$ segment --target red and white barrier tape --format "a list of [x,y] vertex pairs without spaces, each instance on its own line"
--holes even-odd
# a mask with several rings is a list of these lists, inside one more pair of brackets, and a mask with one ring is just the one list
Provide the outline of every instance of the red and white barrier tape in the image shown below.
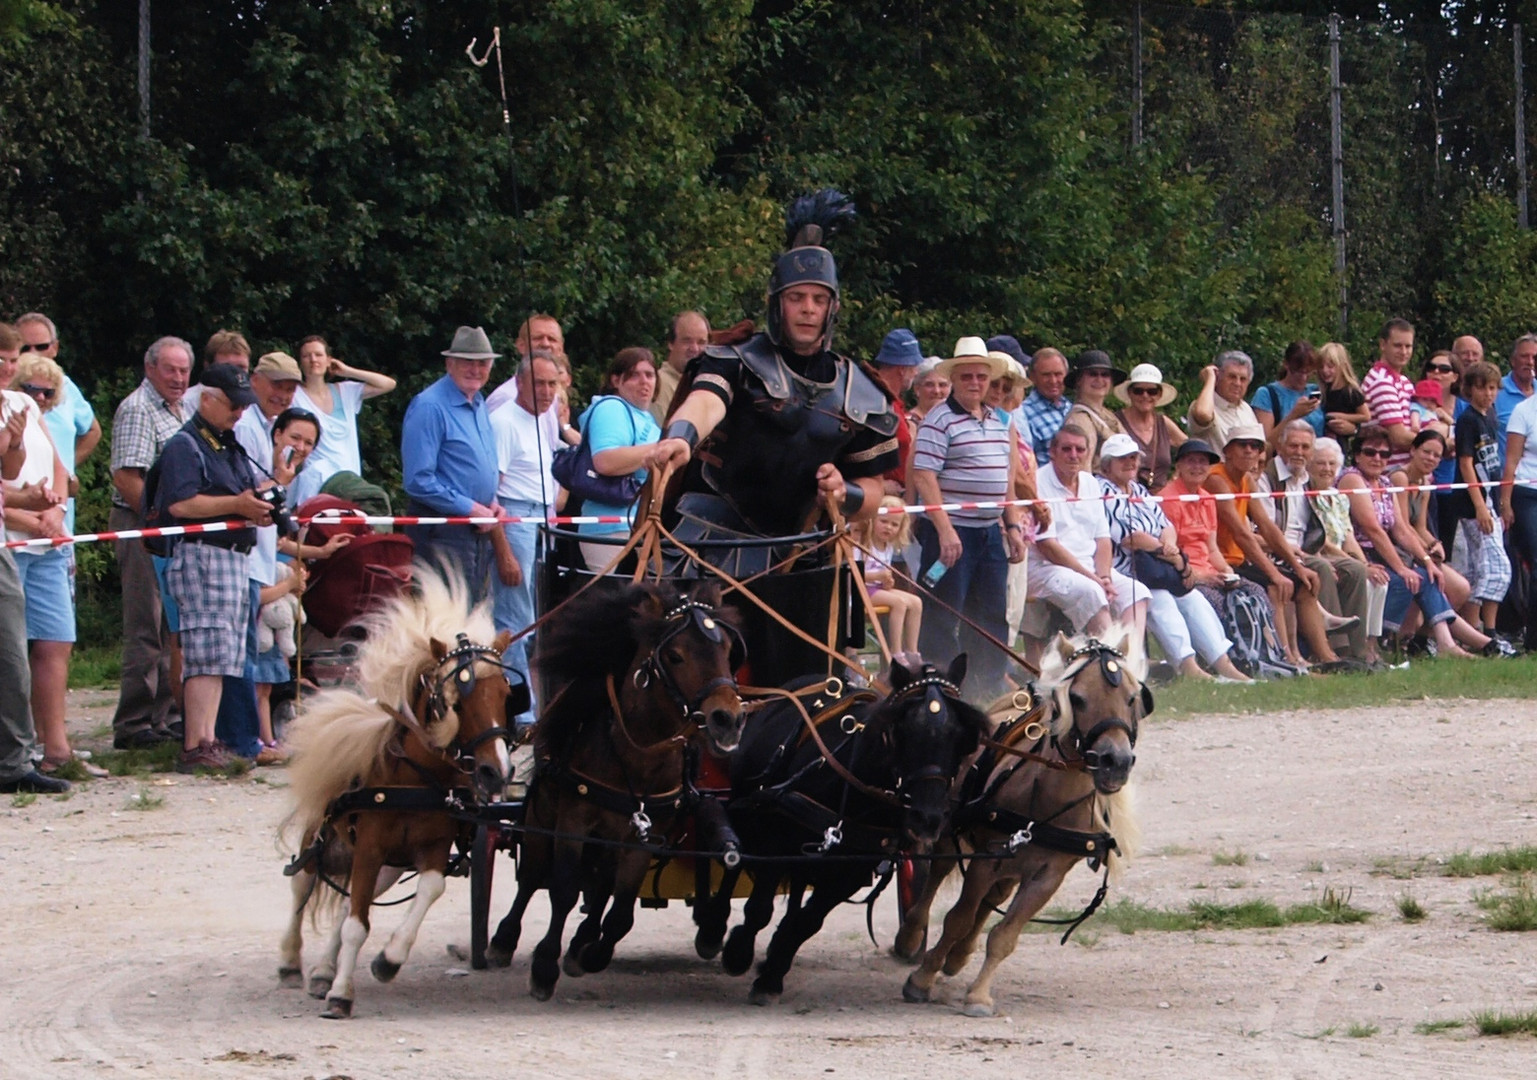
[[[1243,498],[1282,498],[1298,493],[1283,491],[1253,492],[1246,495],[1206,493],[1166,496],[1131,497],[1109,494],[1090,500],[1074,498],[1025,499],[917,505],[878,509],[877,514],[919,514],[939,510],[947,512],[1076,503],[1081,501],[1159,503],[1167,501],[1196,502],[1209,498],[1219,501],[1231,501]],[[628,518],[616,515],[586,516],[443,517],[338,515],[330,512],[311,518],[294,518],[301,523],[342,521],[372,525],[453,525],[528,524],[576,525],[589,524],[628,524]],[[236,530],[251,527],[247,521],[234,520],[222,522],[82,534],[75,536],[6,541],[5,548],[46,548],[77,544]],[[1462,483],[1389,486],[1376,490],[1389,493],[1429,491],[1448,492],[1478,487],[1491,488],[1502,486],[1499,480],[1472,485]],[[1340,490],[1332,488],[1302,493],[1308,495],[1337,494]],[[1537,487],[1537,481],[1515,481],[1521,487]]]

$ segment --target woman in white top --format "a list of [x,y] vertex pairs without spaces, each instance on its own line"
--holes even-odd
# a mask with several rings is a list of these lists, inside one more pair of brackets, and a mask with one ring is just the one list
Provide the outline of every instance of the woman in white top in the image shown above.
[[[338,473],[347,472],[361,475],[362,467],[357,427],[357,418],[362,401],[391,392],[396,386],[396,380],[386,375],[354,368],[331,356],[324,338],[310,335],[301,342],[298,357],[304,379],[295,393],[294,406],[316,414],[321,424],[320,440],[289,495],[288,504],[294,507],[318,493],[325,482]],[[327,376],[343,381],[327,382]]]

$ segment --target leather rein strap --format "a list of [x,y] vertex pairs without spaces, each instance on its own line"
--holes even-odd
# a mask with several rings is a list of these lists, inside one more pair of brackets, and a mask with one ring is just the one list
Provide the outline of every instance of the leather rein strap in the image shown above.
[[822,738],[813,719],[797,693],[773,687],[742,687],[744,694],[756,697],[778,697],[789,701],[794,705],[804,724],[809,737],[815,744],[823,761],[848,785],[870,798],[892,806],[902,806],[900,798],[893,793],[873,786],[861,780],[850,772],[836,757]]

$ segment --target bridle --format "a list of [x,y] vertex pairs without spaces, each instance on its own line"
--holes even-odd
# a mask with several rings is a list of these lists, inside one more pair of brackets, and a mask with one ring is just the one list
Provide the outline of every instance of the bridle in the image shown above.
[[[478,677],[475,666],[481,662],[491,664],[504,674],[517,675],[517,682],[507,679],[512,688],[504,713],[509,720],[527,710],[529,693],[522,674],[505,663],[501,654],[489,646],[471,642],[463,632],[457,635],[455,647],[444,655],[435,666],[419,676],[418,701],[428,727],[440,722],[454,707],[447,700],[446,690],[451,685],[457,690],[457,701],[462,702],[474,691]],[[474,771],[476,750],[489,741],[500,739],[510,747],[514,735],[507,723],[490,727],[467,741],[461,735],[463,726],[446,748],[438,748],[421,729],[416,732],[430,749],[435,749],[465,772]]]
[[[946,709],[946,701],[952,704],[963,701],[959,687],[942,674],[932,673],[920,676],[888,698],[882,708],[883,712],[890,710],[894,713],[910,699],[921,695],[928,703],[925,710],[934,717]],[[911,792],[921,783],[941,783],[948,789],[953,780],[953,774],[938,763],[931,763],[922,767],[909,777],[897,777],[897,792],[903,807],[910,807],[912,799]]]
[[[637,666],[630,679],[636,690],[645,691],[655,682],[663,688],[678,709],[685,725],[702,728],[706,725],[703,703],[721,689],[739,690],[734,672],[745,659],[745,642],[737,628],[722,619],[714,607],[693,599],[684,599],[664,615],[666,628],[647,658]],[[707,680],[692,697],[684,694],[669,666],[661,657],[662,651],[677,638],[691,628],[712,644],[729,643],[728,674]]]
[[[1067,658],[1064,672],[1058,684],[1058,688],[1069,687],[1074,679],[1091,664],[1097,662],[1104,682],[1113,688],[1121,686],[1125,673],[1125,655],[1118,650],[1091,637]],[[1127,735],[1131,748],[1135,750],[1138,734],[1138,719],[1134,712],[1129,722],[1118,717],[1103,718],[1086,732],[1080,732],[1075,718],[1065,737],[1086,771],[1096,771],[1104,766],[1103,754],[1093,748],[1102,737],[1112,731],[1122,731]],[[1141,689],[1143,713],[1151,713],[1153,706],[1151,690],[1144,684]],[[1053,694],[1053,719],[1061,718],[1062,708],[1060,697]],[[1067,758],[1057,735],[1052,735],[1053,746]]]

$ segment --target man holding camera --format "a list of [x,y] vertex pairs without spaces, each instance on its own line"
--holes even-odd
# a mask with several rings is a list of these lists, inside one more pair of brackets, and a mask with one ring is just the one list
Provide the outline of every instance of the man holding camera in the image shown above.
[[[173,537],[171,559],[165,582],[178,606],[183,657],[185,737],[179,771],[224,767],[230,759],[214,735],[224,677],[244,677],[246,656],[246,629],[250,614],[248,558],[256,543],[255,529],[243,528]],[[158,517],[181,526],[243,518],[261,527],[272,523],[268,505],[257,493],[251,465],[233,433],[245,409],[256,402],[249,378],[236,367],[221,364],[206,369],[197,413],[164,445],[153,495]]]

